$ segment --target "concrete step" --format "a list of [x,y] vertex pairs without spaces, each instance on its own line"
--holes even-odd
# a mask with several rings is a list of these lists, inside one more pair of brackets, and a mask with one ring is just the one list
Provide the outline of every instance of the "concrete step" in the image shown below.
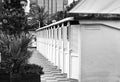
[[51,74],[62,73],[59,71],[48,71],[44,72],[44,74]]
[[47,59],[41,54],[39,52],[35,51],[34,54],[35,54],[33,59],[31,59],[36,61],[32,61],[35,63],[43,67],[43,69],[44,75],[41,75],[41,82],[79,82],[77,80],[73,79],[69,79],[67,78],[67,74],[61,72],[61,70]]
[[54,70],[56,71],[51,71],[51,73],[61,73],[61,70]]
[[45,74],[40,77],[43,78],[50,77],[59,78],[66,78],[66,75],[64,74],[58,74],[48,73],[50,74]]
[[61,72],[61,70],[59,69],[53,69],[49,68],[51,69],[43,68],[43,71],[57,71]]
[[43,68],[44,70],[43,71],[47,70],[54,71],[54,70],[57,71],[59,69],[51,68]]
[[56,66],[47,65],[49,66],[44,66],[42,67],[47,68],[58,69]]
[[57,81],[69,81],[69,79],[65,78],[56,78]]
[[54,65],[46,63],[41,63],[43,62],[39,63],[40,64],[43,66],[54,66]]
[[52,69],[58,69],[54,67],[49,66],[51,67],[42,67],[45,69],[49,69],[47,70]]
[[40,76],[42,77],[40,78],[49,77],[55,77],[51,74],[45,74]]
[[45,77],[41,79],[48,80],[56,80],[56,78],[51,76],[52,77]]
[[59,78],[49,77],[45,77],[40,79],[47,82],[49,81],[52,82],[52,81],[55,82],[53,81],[58,82],[70,82],[69,79],[65,78]]
[[59,75],[57,75],[53,77],[57,78],[67,78],[65,76]]
[[61,73],[61,71],[57,70],[43,70],[44,73]]
[[57,81],[60,82],[72,82],[70,81]]
[[46,82],[59,82],[56,80],[46,80]]
[[53,73],[53,76],[61,75],[62,76],[67,77],[67,74],[65,73]]

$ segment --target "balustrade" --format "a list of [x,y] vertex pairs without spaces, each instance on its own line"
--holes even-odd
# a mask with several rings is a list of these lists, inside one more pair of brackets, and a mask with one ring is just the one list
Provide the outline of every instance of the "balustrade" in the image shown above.
[[70,71],[71,73],[71,62],[70,57],[71,59],[70,50],[70,43],[69,39],[70,35],[69,35],[70,33],[69,32],[71,25],[70,26],[70,21],[73,21],[73,19],[71,16],[70,18],[66,18],[65,20],[58,22],[52,24],[39,29],[37,29],[37,48],[41,54],[43,54],[46,58],[60,69],[62,70],[62,73],[67,73],[67,77],[70,78],[71,78],[70,75],[71,77],[70,73],[71,75]]

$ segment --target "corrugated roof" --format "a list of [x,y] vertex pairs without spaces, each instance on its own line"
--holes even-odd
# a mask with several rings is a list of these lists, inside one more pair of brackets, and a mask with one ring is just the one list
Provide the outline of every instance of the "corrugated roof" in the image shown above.
[[79,2],[69,13],[95,13],[110,14],[120,14],[120,0],[83,0]]

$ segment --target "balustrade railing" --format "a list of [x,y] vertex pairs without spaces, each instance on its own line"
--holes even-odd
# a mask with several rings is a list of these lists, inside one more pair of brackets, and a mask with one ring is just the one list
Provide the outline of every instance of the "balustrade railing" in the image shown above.
[[37,51],[38,49],[41,54],[42,54],[50,61],[60,69],[62,70],[62,73],[67,73],[68,78],[71,78],[70,71],[71,73],[71,62],[70,57],[71,59],[70,52],[70,43],[69,39],[70,35],[69,34],[71,33],[69,33],[71,26],[70,22],[73,21],[73,17],[70,17],[62,20],[49,25],[38,29],[36,30],[37,34]]

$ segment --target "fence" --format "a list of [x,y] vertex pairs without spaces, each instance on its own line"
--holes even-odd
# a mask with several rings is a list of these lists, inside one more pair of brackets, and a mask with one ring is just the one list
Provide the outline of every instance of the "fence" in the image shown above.
[[119,82],[120,80],[119,75],[120,77],[120,71],[119,73],[120,65],[120,61],[119,63],[120,55],[120,29],[120,21],[118,20],[102,20],[80,19],[77,21],[71,17],[67,18],[52,24],[44,27],[37,30],[37,49],[47,58],[53,63],[61,69],[63,73],[67,73],[69,79],[70,78],[78,79],[79,81],[80,82]]
[[[37,29],[37,48],[41,54],[42,54],[50,61],[55,65],[58,66],[59,69],[63,69],[62,70],[63,73],[67,73],[68,78],[73,78],[78,79],[79,77],[79,56],[77,55],[72,54],[72,53],[74,49],[72,50],[71,46],[75,46],[79,45],[71,40],[77,40],[75,39],[79,37],[75,37],[76,35],[75,36],[70,33],[71,32],[73,32],[71,26],[73,22],[74,25],[73,19],[74,18],[70,17],[68,18],[67,18],[52,24],[39,29]],[[75,30],[73,31],[78,31],[76,30]],[[77,51],[76,49],[75,51]]]

